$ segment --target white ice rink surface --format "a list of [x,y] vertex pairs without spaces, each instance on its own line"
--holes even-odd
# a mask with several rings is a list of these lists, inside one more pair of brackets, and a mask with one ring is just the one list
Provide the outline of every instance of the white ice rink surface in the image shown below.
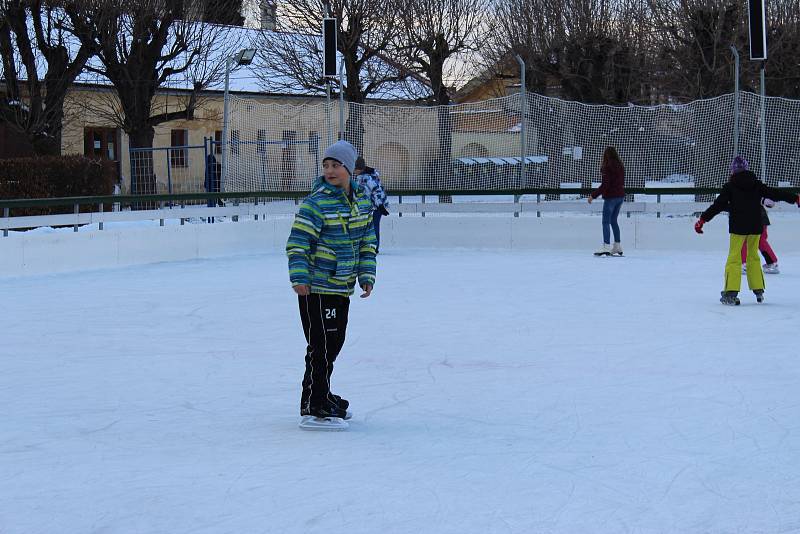
[[783,274],[767,277],[767,303],[760,305],[744,290],[740,308],[723,307],[718,301],[725,250],[686,253],[631,251],[628,258],[597,259],[586,253],[388,250],[380,256],[378,285],[371,299],[353,298],[348,338],[334,374],[334,391],[350,399],[355,415],[348,433],[311,433],[297,428],[304,345],[295,298],[289,287],[284,256],[277,254],[0,280],[3,315],[0,338],[0,528],[1,534],[178,533],[771,533],[800,531],[800,254],[781,254]]

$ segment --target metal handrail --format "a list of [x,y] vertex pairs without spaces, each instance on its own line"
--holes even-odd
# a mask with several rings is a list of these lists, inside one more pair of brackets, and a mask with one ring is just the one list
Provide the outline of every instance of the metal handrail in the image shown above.
[[[306,197],[309,191],[252,191],[254,192],[198,193],[138,195],[116,195],[23,199],[0,199],[0,208],[21,208],[51,206],[91,205],[117,203],[125,204],[157,202],[204,201],[211,199],[248,199],[267,198],[298,199]],[[570,195],[587,195],[594,189],[586,188],[529,188],[527,189],[483,190],[456,189],[452,190],[406,190],[390,192],[390,196],[429,196],[448,195],[452,196],[549,195],[565,194]],[[720,188],[696,188],[676,187],[674,188],[626,188],[626,194],[663,195],[687,195],[716,194],[720,192]],[[800,193],[800,187],[782,188],[782,190]]]

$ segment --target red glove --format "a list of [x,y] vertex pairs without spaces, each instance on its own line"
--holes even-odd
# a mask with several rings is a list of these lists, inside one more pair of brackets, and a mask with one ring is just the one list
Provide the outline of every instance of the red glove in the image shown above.
[[695,231],[699,234],[700,234],[704,233],[702,228],[705,223],[705,221],[701,218],[699,219],[698,219],[694,226]]

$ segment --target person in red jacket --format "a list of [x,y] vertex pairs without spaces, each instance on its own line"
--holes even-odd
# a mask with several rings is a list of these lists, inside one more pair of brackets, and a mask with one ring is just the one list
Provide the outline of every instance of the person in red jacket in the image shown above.
[[[602,195],[604,200],[602,223],[604,245],[594,254],[600,256],[618,255],[622,256],[623,252],[621,247],[620,230],[618,223],[618,218],[625,194],[624,188],[625,174],[624,166],[614,146],[608,146],[604,152],[601,167],[602,182],[599,188],[593,191],[588,198],[589,203]],[[610,242],[610,234],[613,229],[614,243],[612,248]]]
[[736,156],[732,161],[730,178],[711,206],[702,214],[695,224],[695,232],[702,234],[704,224],[722,211],[728,211],[729,217],[730,249],[725,268],[724,288],[720,300],[725,305],[740,305],[738,295],[741,285],[741,248],[746,243],[747,253],[747,275],[748,285],[755,295],[758,303],[763,302],[765,285],[758,254],[758,246],[762,233],[761,206],[762,198],[800,204],[800,195],[768,187],[750,170],[747,160],[741,156]]
[[[762,201],[762,207],[761,211],[763,228],[759,242],[759,249],[766,262],[763,266],[763,270],[765,274],[779,274],[779,269],[777,256],[771,246],[768,240],[768,227],[771,223],[765,208],[772,208],[776,203],[772,200],[765,197]],[[743,274],[746,274],[746,267],[747,249],[745,244],[742,248],[742,256]]]

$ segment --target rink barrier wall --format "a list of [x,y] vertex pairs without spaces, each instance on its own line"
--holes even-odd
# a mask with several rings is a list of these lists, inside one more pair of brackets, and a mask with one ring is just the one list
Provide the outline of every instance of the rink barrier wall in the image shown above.
[[[71,229],[39,230],[28,232],[12,232],[8,238],[0,238],[0,277],[39,275],[241,255],[282,254],[292,221],[290,214],[265,218],[210,224],[191,222],[161,226],[157,223],[106,228],[102,231],[85,227],[75,234]],[[399,217],[394,213],[381,221],[381,250],[385,252],[419,248],[451,249],[456,248],[512,250],[595,250],[602,241],[600,216],[588,214],[547,214],[540,217],[533,215],[514,217],[509,214],[471,214]],[[726,255],[728,246],[727,218],[723,215],[706,225],[704,235],[697,235],[693,229],[695,218],[691,216],[657,218],[651,215],[634,214],[620,219],[623,247],[629,256],[636,250],[716,251]],[[770,240],[778,253],[800,252],[800,232],[796,231],[800,215],[787,209],[781,215],[772,217]]]

